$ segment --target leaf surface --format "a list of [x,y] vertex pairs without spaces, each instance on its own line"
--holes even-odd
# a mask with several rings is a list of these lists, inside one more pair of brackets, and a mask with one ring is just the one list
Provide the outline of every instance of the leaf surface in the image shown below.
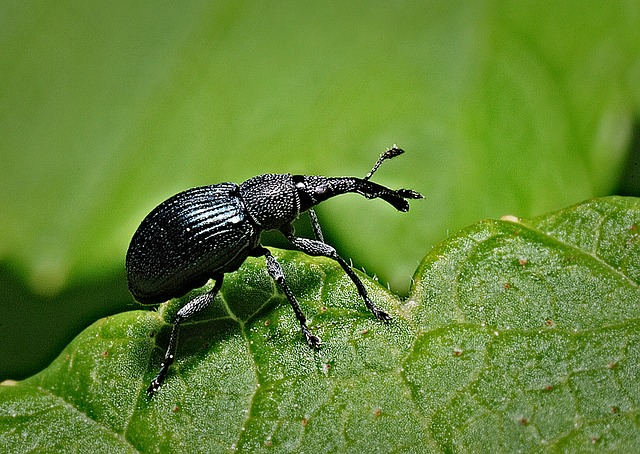
[[417,270],[409,299],[402,300],[363,275],[373,299],[395,316],[388,326],[374,319],[361,302],[352,284],[334,262],[287,251],[276,251],[291,286],[309,317],[309,326],[325,342],[317,353],[305,345],[291,310],[266,273],[262,259],[249,259],[237,273],[230,274],[213,306],[181,327],[178,357],[160,391],[150,400],[144,391],[158,369],[168,338],[170,323],[181,301],[166,303],[157,311],[134,311],[99,320],[76,338],[46,370],[24,381],[0,387],[0,444],[14,451],[60,449],[131,451],[244,451],[311,452],[468,451],[635,451],[640,445],[638,414],[640,397],[640,267],[640,200],[614,197],[589,201],[539,218],[483,221],[464,229],[429,252]]

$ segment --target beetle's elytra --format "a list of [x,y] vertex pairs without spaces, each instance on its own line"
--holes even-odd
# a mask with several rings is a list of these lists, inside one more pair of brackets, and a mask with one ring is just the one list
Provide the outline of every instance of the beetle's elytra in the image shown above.
[[[400,155],[404,152],[395,146],[382,154],[372,169],[364,178],[311,176],[283,174],[267,174],[253,177],[239,185],[229,182],[189,189],[168,199],[155,208],[142,222],[132,238],[126,257],[126,267],[129,290],[137,301],[143,304],[157,304],[185,294],[193,289],[201,287],[211,278],[215,281],[213,289],[192,299],[179,310],[174,320],[168,347],[159,372],[146,391],[151,395],[159,389],[174,358],[176,348],[178,328],[181,322],[207,307],[221,288],[225,273],[236,271],[248,256],[265,256],[268,272],[285,294],[293,309],[307,343],[314,349],[320,346],[320,339],[311,333],[306,324],[306,318],[285,280],[282,268],[270,252],[260,244],[261,232],[273,229],[279,230],[294,246],[309,255],[329,257],[338,262],[353,282],[365,304],[379,320],[388,321],[392,318],[371,301],[363,284],[351,268],[324,239],[313,207],[323,201],[340,194],[354,192],[370,199],[381,198],[400,211],[409,211],[408,199],[418,199],[423,197],[416,191],[404,189],[394,190],[369,181],[384,160]],[[292,223],[305,211],[309,213],[316,239],[295,237]]]

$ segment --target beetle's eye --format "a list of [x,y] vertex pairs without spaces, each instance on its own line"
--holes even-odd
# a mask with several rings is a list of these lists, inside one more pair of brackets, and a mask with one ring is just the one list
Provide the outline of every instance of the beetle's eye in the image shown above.
[[306,190],[305,177],[302,175],[293,175],[292,178],[293,181],[296,189],[302,191]]

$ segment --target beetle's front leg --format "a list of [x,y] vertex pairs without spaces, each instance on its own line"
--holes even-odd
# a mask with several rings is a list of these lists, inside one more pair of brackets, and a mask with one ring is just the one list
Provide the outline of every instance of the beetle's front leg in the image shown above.
[[353,270],[345,260],[337,254],[335,248],[323,242],[300,237],[296,237],[285,231],[283,231],[288,240],[299,249],[309,255],[316,256],[324,256],[332,259],[338,262],[345,272],[356,286],[359,294],[364,301],[366,305],[377,318],[386,322],[390,322],[391,318],[386,312],[380,309],[372,302],[364,285]]
[[321,228],[319,224],[318,217],[313,208],[310,208],[308,211],[311,223],[316,239],[317,240],[324,243],[324,239]]
[[214,287],[208,292],[198,296],[190,301],[178,311],[174,320],[172,328],[168,347],[163,361],[160,370],[147,389],[147,394],[151,396],[159,389],[165,378],[169,368],[174,361],[177,346],[178,332],[179,325],[185,320],[209,306],[222,286],[223,278],[224,274],[220,274],[214,277],[215,281]]
[[286,282],[282,268],[275,258],[268,249],[260,246],[250,253],[254,256],[264,255],[266,260],[267,268],[268,272],[285,294],[289,302],[293,309],[302,331],[309,346],[313,348],[319,348],[321,344],[321,339],[317,336],[312,334],[306,324],[306,318],[295,297]]

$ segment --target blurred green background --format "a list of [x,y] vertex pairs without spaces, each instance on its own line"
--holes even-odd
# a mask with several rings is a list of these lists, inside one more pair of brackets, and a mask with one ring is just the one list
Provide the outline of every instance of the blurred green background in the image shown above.
[[[533,216],[593,197],[617,193],[639,195],[640,3],[633,1],[605,2],[433,1],[353,2],[120,1],[4,1],[0,3],[0,378],[23,378],[45,367],[78,332],[100,317],[138,307],[127,293],[123,260],[130,237],[145,214],[165,198],[189,186],[241,180],[268,172],[364,176],[384,149],[396,143],[408,153],[382,167],[374,179],[387,186],[414,188],[426,196],[403,215],[382,202],[349,195],[326,202],[317,210],[327,238],[347,258],[399,292],[406,292],[417,263],[437,242],[474,221],[504,215]],[[285,245],[271,235],[268,244]]]

